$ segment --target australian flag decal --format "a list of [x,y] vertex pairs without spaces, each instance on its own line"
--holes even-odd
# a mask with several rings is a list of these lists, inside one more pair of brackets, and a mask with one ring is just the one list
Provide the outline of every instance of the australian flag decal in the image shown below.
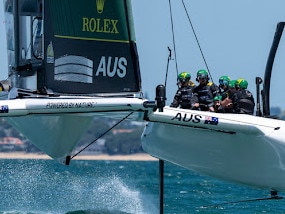
[[205,121],[204,124],[217,125],[218,125],[218,118],[216,117],[205,117]]
[[0,113],[8,113],[9,110],[8,105],[2,105],[4,106],[0,106]]

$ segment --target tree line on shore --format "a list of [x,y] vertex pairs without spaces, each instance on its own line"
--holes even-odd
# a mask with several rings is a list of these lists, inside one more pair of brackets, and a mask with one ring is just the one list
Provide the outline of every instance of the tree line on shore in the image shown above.
[[[78,144],[77,149],[84,148],[90,144],[84,151],[84,153],[92,154],[92,153],[96,154],[103,153],[112,155],[119,154],[129,154],[142,153],[143,151],[140,138],[145,124],[144,122],[135,122],[127,120],[121,123],[113,129],[109,129],[117,122],[117,120],[108,118],[98,117],[94,118]],[[41,151],[28,140],[23,134],[19,132],[3,118],[0,118],[0,152],[9,152],[22,151],[30,153],[41,153]],[[1,139],[8,138],[6,137],[11,137],[20,139],[24,143],[20,146],[18,145],[9,145],[1,143]],[[104,133],[108,130],[111,130],[101,137],[100,136]],[[95,141],[98,137],[99,139]]]

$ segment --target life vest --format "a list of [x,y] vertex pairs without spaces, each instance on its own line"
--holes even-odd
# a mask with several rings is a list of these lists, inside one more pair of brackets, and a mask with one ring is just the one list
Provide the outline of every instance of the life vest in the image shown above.
[[208,85],[198,85],[194,90],[194,91],[197,95],[199,100],[199,103],[202,104],[207,105],[208,107],[213,105],[213,100],[214,96],[218,95],[218,88],[214,83],[210,82],[206,84]]
[[193,91],[193,87],[191,86],[185,86],[187,87],[182,87],[178,89],[175,96],[173,101],[170,106],[172,107],[176,107],[180,106],[182,108],[186,109],[190,109],[195,102],[198,102],[197,98],[194,97]]

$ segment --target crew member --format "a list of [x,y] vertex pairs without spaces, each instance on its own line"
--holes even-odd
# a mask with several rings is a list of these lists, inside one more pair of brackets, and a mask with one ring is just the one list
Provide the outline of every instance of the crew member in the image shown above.
[[254,98],[252,94],[248,89],[247,91],[248,83],[244,78],[243,80],[242,78],[237,80],[236,85],[237,89],[236,94],[235,92],[232,99],[234,107],[233,105],[234,110],[236,113],[245,114],[249,114],[253,115],[254,111],[255,103]]
[[219,79],[219,83],[220,95],[222,96],[222,100],[223,100],[227,97],[229,97],[229,88],[228,86],[230,81],[230,77],[228,76],[221,76]]
[[225,110],[221,104],[222,99],[222,95],[217,95],[219,96],[215,96],[214,99],[214,103],[213,108],[214,106],[214,111],[218,113],[225,113]]
[[206,70],[202,69],[197,72],[197,76],[196,81],[200,83],[199,84],[198,86],[194,88],[194,93],[197,94],[198,98],[198,102],[194,104],[195,108],[199,109],[203,111],[214,111],[213,102],[213,98],[218,95],[219,95],[219,89],[217,85],[212,82],[209,82],[208,72]]
[[236,89],[236,84],[237,80],[233,80],[229,81],[227,94],[229,95],[223,99],[221,103],[223,108],[224,108],[226,114],[227,113],[234,113],[233,104],[233,100],[232,100],[234,93],[235,95]]
[[189,79],[191,79],[191,75],[187,72],[183,72],[179,74],[177,79],[178,81],[178,89],[174,97],[173,101],[170,105],[170,107],[175,107],[175,108],[179,107],[185,109],[192,109],[194,105],[198,100],[197,96],[193,93],[193,89],[195,88],[195,84]]

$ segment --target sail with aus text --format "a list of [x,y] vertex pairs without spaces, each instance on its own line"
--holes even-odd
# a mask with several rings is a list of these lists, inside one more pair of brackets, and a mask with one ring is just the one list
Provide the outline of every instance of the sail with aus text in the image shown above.
[[68,159],[84,133],[93,117],[105,116],[113,118],[117,115],[120,119],[132,112],[142,111],[144,100],[141,90],[141,83],[139,66],[132,15],[132,9],[130,0],[33,0],[5,0],[5,23],[7,35],[7,42],[9,70],[8,79],[12,83],[8,91],[8,96],[0,100],[0,108],[2,105],[1,117],[5,117],[12,125],[35,145],[49,156],[62,162]]
[[74,93],[92,93],[137,92],[140,90],[139,71],[132,20],[129,11],[131,8],[130,2],[126,1],[109,1],[99,0],[93,1],[87,0],[83,1],[71,0],[47,0],[44,5],[45,16],[51,18],[45,18],[44,24],[46,29],[44,42],[45,48],[46,79],[48,88],[54,89],[60,92]]
[[[6,1],[7,8],[18,8],[18,13],[13,12],[14,18],[10,9],[11,29],[19,29],[19,32],[15,32],[12,39],[13,46],[20,47],[18,51],[15,49],[15,56],[16,60],[9,60],[14,70],[20,77],[20,83],[27,76],[35,76],[35,72],[31,72],[27,74],[27,70],[36,70],[37,75],[36,79],[36,89],[47,88],[57,93],[70,94],[130,94],[139,93],[141,89],[140,75],[137,51],[132,17],[131,4],[129,0],[118,1],[98,0],[84,0],[80,1],[74,0],[47,0],[41,1],[37,0],[29,1],[22,0],[20,1]],[[16,27],[17,23],[13,19],[17,19],[15,14],[19,14],[20,26],[23,21],[31,19],[31,36],[27,36],[25,43],[21,38],[25,33],[25,29]],[[33,50],[29,57],[26,53],[23,57],[22,50],[29,50],[30,43]],[[37,66],[29,66],[32,61],[38,61]],[[21,88],[29,88],[26,83],[17,86]],[[39,50],[40,54],[35,54],[39,46],[44,48]],[[9,13],[6,9],[6,18]]]

